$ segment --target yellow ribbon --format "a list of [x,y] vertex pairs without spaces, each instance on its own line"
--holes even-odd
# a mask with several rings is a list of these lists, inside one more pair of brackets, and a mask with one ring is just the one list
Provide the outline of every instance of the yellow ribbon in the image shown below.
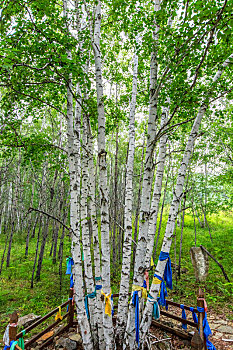
[[55,317],[55,321],[59,319],[62,320],[63,318],[63,316],[61,316],[61,306],[59,306],[58,309],[58,311]]
[[147,297],[147,292],[146,288],[136,285],[132,285],[132,291],[142,291],[142,299],[143,297],[146,301]]
[[157,278],[158,277],[153,277],[152,284],[161,284],[162,281]]
[[107,295],[101,290],[101,294],[104,295],[105,301],[105,314],[108,314],[106,315],[111,316],[112,312],[111,301],[111,297],[112,293],[110,289],[110,293],[111,294]]
[[155,266],[154,265],[153,257],[151,257],[151,267]]

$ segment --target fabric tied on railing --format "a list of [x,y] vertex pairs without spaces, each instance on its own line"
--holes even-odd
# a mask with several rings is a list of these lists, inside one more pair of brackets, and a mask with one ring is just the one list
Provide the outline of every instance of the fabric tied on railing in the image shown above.
[[163,278],[159,276],[156,274],[154,274],[154,277],[152,283],[155,284],[160,284],[160,295],[157,300],[158,300],[159,305],[164,306],[165,306],[167,310],[166,298],[168,294],[167,295],[167,291]]
[[16,345],[18,344],[18,341],[11,341],[10,346],[10,350],[14,350]]
[[72,272],[72,267],[74,264],[73,258],[71,257],[70,257],[66,259],[66,265],[67,269],[66,271],[66,275],[69,274],[73,273]]
[[137,291],[142,291],[142,298],[146,300],[147,299],[147,295],[146,280],[145,282],[144,280],[143,285],[142,287],[137,285],[132,285],[132,292]]
[[195,308],[191,307],[189,308],[192,313],[193,321],[196,323],[198,323],[198,319],[196,313],[195,314],[194,309]]
[[136,290],[133,292],[132,303],[134,305],[135,309],[135,327],[136,337],[136,341],[138,345],[138,348],[140,343],[139,342],[139,301],[138,290]]
[[156,320],[160,318],[160,311],[159,306],[157,300],[156,300],[149,294],[148,293],[148,298],[149,302],[153,303],[153,311],[152,315],[154,318]]
[[205,310],[206,308],[197,307],[198,312],[205,312],[205,315],[203,321],[203,328],[204,336],[206,340],[206,345],[208,350],[216,350],[216,349],[209,339],[208,340],[209,335],[213,334],[212,333],[208,323],[206,311]]
[[112,311],[111,304],[111,297],[112,293],[110,289],[110,292],[107,296],[101,289],[101,293],[104,297],[105,301],[105,314],[109,316],[111,316]]
[[168,259],[165,267],[164,276],[164,280],[166,281],[166,285],[169,289],[173,289],[172,282],[172,275],[171,260],[169,254],[170,253],[166,253],[162,251],[161,251],[159,256],[159,260],[162,261]]
[[[10,349],[14,342],[15,343],[14,339],[13,341],[11,341],[9,345],[5,345],[3,350],[7,350]],[[16,344],[14,345],[14,348]],[[17,342],[16,342],[17,343]]]
[[73,275],[71,272],[70,281],[70,288],[73,288],[74,286]]
[[[185,313],[184,305],[182,304],[180,304],[180,308],[182,309],[182,319],[186,320],[187,319],[186,316],[186,311]],[[182,328],[186,330],[187,330],[187,323],[182,323]]]
[[62,320],[63,318],[63,316],[61,314],[61,306],[59,306],[58,309],[58,311],[55,317],[55,321],[59,320],[58,319]]

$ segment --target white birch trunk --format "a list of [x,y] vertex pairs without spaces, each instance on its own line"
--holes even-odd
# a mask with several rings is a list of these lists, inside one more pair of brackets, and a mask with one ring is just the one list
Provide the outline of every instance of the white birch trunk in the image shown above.
[[[103,292],[107,295],[109,295],[111,290],[110,281],[110,253],[109,230],[108,194],[107,181],[106,153],[105,142],[105,116],[103,96],[103,90],[102,71],[101,62],[100,39],[101,17],[101,3],[99,0],[95,12],[94,35],[92,42],[95,60],[95,71],[97,95],[98,125],[98,151],[99,173],[99,186],[101,205],[101,239],[102,261],[102,284]],[[113,329],[112,318],[105,314],[104,310],[105,308],[105,303],[103,303],[103,322],[106,345],[106,350],[113,349]]]
[[[83,249],[84,259],[84,273],[86,285],[86,291],[88,295],[95,291],[95,287],[93,279],[92,262],[91,258],[90,245],[90,240],[88,222],[87,215],[88,217],[87,208],[88,186],[88,158],[86,149],[87,143],[87,132],[86,117],[87,116],[83,115],[83,130],[82,141],[83,149],[81,162],[82,176],[81,196],[80,203],[81,224],[82,238]],[[96,302],[95,298],[88,298],[88,302],[91,328],[94,347],[98,347],[97,324]]]
[[[172,240],[173,233],[181,199],[182,199],[184,183],[187,170],[193,150],[195,140],[198,134],[198,131],[201,124],[202,119],[206,111],[211,93],[214,86],[210,89],[205,102],[200,108],[196,118],[193,125],[192,129],[187,142],[183,158],[180,167],[178,174],[176,186],[174,193],[173,198],[171,205],[164,238],[162,248],[161,250],[164,252],[169,253],[171,248]],[[140,325],[140,335],[141,342],[142,344],[150,326],[152,318],[153,303],[149,301],[149,298],[148,298],[144,312],[142,321]],[[166,264],[168,260],[161,261],[159,260],[157,264],[155,273],[161,277],[163,277]],[[154,300],[158,300],[157,299],[158,292],[160,288],[160,284],[152,284],[150,290],[150,294]],[[215,84],[222,74],[222,70],[219,70],[213,79],[213,82]],[[230,60],[228,58],[223,64],[223,69],[229,64]],[[229,57],[232,58],[233,54]]]
[[[72,234],[72,245],[71,249],[74,262],[73,270],[74,280],[74,296],[76,305],[78,321],[85,350],[93,350],[93,345],[90,327],[85,310],[84,299],[83,284],[82,263],[81,258],[80,235],[79,207],[80,183],[80,135],[76,129],[75,138],[74,135],[73,100],[72,91],[72,77],[70,74],[67,90],[67,127],[68,149],[69,172],[70,178],[70,224],[73,231]],[[67,16],[67,1],[63,0],[64,12],[64,16]],[[68,58],[71,58],[71,53],[67,52]]]
[[[159,29],[155,22],[154,24],[153,38],[154,42],[154,49],[151,55],[150,70],[150,101],[148,125],[147,138],[147,142],[145,158],[144,172],[142,188],[141,203],[140,213],[139,232],[135,260],[133,284],[135,285],[142,286],[144,277],[144,261],[147,244],[147,236],[150,213],[150,204],[151,200],[150,196],[154,170],[153,165],[154,141],[156,133],[157,105],[157,99],[156,88],[158,64],[157,61],[156,45],[158,40],[158,33]],[[135,343],[135,309],[131,302],[129,310],[125,338],[126,347],[128,345],[130,349],[134,347]],[[155,0],[155,11],[160,10],[160,0]]]
[[[88,119],[88,126],[87,124],[88,134],[88,141],[87,145],[88,153],[89,180],[89,202],[91,214],[91,220],[93,240],[94,263],[95,271],[95,285],[101,285],[102,281],[98,279],[101,278],[100,253],[98,230],[97,214],[95,200],[95,168],[93,160],[93,148],[92,135],[90,122]],[[98,315],[98,326],[99,350],[105,350],[105,343],[103,327],[103,314],[101,296],[101,290],[96,290],[96,311]]]
[[127,322],[128,304],[128,298],[130,275],[131,257],[132,235],[132,216],[133,194],[133,174],[134,164],[135,142],[135,114],[136,104],[137,86],[138,64],[138,57],[135,52],[134,61],[134,69],[133,74],[132,93],[129,120],[129,140],[128,155],[126,173],[125,203],[124,214],[124,241],[123,250],[122,267],[120,287],[118,302],[117,324],[116,328],[117,344],[121,349],[125,330]]
[[[156,230],[157,220],[159,210],[160,196],[161,198],[162,183],[164,171],[166,155],[166,150],[167,136],[163,135],[160,139],[159,145],[158,164],[155,181],[153,194],[150,213],[151,212],[149,221],[147,246],[145,260],[145,267],[150,268],[150,264],[153,251],[155,235]],[[167,123],[169,110],[167,107],[164,107],[162,112],[161,119],[161,128]]]

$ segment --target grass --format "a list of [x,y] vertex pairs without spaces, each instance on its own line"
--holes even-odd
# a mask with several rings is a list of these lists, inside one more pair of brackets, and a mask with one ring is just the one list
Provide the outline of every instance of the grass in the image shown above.
[[[23,235],[15,235],[13,241],[10,267],[6,269],[5,264],[0,279],[0,337],[1,339],[8,321],[9,314],[17,309],[21,316],[32,312],[42,316],[60,304],[68,298],[69,282],[69,276],[65,275],[65,258],[70,255],[70,242],[67,236],[64,243],[63,275],[62,288],[60,292],[59,285],[58,264],[53,264],[52,259],[49,255],[51,242],[48,242],[42,267],[41,280],[35,283],[33,290],[30,287],[31,273],[32,271],[36,246],[36,238],[30,240],[29,255],[26,259],[24,255],[25,245],[25,236]],[[176,281],[173,273],[174,287],[172,291],[168,290],[169,298],[195,307],[196,303],[197,291],[199,286],[203,288],[208,306],[218,312],[219,309],[224,310],[227,317],[232,319],[232,314],[233,308],[231,300],[233,283],[227,283],[218,265],[211,258],[209,261],[209,274],[205,283],[198,284],[195,279],[189,251],[194,244],[194,233],[193,220],[191,216],[186,215],[185,220],[182,255],[182,269],[187,269],[181,274],[181,279]],[[213,240],[213,244],[209,237],[208,229],[200,228],[197,224],[197,247],[201,244],[216,257],[223,266],[231,281],[233,281],[232,247],[233,235],[233,214],[224,212],[212,215],[209,219]],[[115,279],[112,282],[112,288],[113,292],[119,291],[120,272],[118,272]],[[177,228],[177,234],[176,253],[178,262],[178,256],[180,236],[180,228]],[[0,235],[0,257],[1,259],[4,245],[5,236]],[[171,250],[171,258],[174,263],[174,239]],[[164,232],[166,221],[166,215],[162,224],[162,232]],[[162,241],[162,236],[159,241],[159,251]]]

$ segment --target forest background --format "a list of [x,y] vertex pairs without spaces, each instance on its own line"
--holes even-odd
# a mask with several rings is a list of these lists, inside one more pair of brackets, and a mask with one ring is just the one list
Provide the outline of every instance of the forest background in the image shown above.
[[[201,125],[194,138],[195,146],[190,148],[191,156],[188,162],[174,225],[170,254],[174,270],[174,289],[168,295],[175,300],[196,302],[197,287],[189,253],[191,246],[204,245],[223,265],[232,282],[233,199],[232,61],[225,63],[232,54],[232,1],[159,1],[151,2],[123,1],[86,2],[78,1],[1,1],[0,159],[0,333],[3,333],[10,312],[17,308],[22,315],[33,311],[41,315],[67,298],[69,279],[65,274],[66,258],[70,256],[73,242],[72,209],[73,194],[77,192],[77,215],[80,235],[78,240],[82,251],[81,267],[84,275],[79,277],[88,285],[86,260],[90,259],[93,271],[96,267],[96,238],[104,254],[99,259],[107,258],[104,244],[109,244],[112,292],[118,292],[120,288],[124,242],[126,229],[132,233],[129,280],[131,286],[137,259],[136,248],[141,240],[139,232],[145,222],[153,227],[150,248],[155,263],[161,249],[170,207],[173,203],[185,151],[192,129],[193,123],[200,107],[205,109]],[[210,271],[206,282],[202,284],[208,304],[217,309],[224,308],[228,316],[232,315],[232,306],[229,302],[232,291],[232,283],[225,280],[218,266],[210,260]],[[78,155],[79,170],[72,168],[72,158]],[[102,230],[106,209],[108,232]],[[146,176],[150,177],[149,189],[145,198]],[[219,82],[214,81],[215,72],[223,72]],[[105,166],[101,169],[101,154],[105,154]],[[152,120],[157,129],[151,133],[150,124]],[[156,196],[158,211],[152,204]],[[106,174],[105,188],[100,186]],[[161,177],[161,184],[159,189],[157,174]],[[98,228],[96,237],[93,228],[96,224]],[[74,187],[74,172],[78,178]],[[101,25],[98,16],[102,10]],[[105,130],[101,140],[101,128]]]

